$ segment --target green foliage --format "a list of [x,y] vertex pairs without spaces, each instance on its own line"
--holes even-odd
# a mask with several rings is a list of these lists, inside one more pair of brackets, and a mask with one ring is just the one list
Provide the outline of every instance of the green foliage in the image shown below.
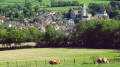
[[33,42],[37,41],[37,37],[39,36],[40,32],[41,31],[36,28],[32,27],[29,28],[30,36],[29,36],[32,42],[33,40]]
[[120,30],[120,21],[112,20],[90,20],[88,21],[79,21],[76,25],[74,30],[73,33],[67,36],[63,36],[62,32],[60,31],[62,30],[56,30],[52,27],[49,24],[46,28],[47,31],[46,32],[42,32],[36,28],[32,27],[29,28],[29,30],[17,30],[13,28],[5,27],[1,27],[0,30],[0,43],[3,44],[8,44],[9,46],[13,43],[18,44],[22,44],[20,43],[28,41],[35,42],[37,43],[36,46],[41,47],[79,47],[96,48],[115,48],[119,49],[120,45],[119,44],[120,40],[119,36],[120,38],[119,28]]
[[[12,50],[1,51],[0,53],[1,61],[0,65],[3,67],[7,67],[6,61],[9,61],[9,66],[13,67],[17,67],[16,62],[17,60],[18,67],[26,67],[26,60],[24,59],[27,59],[27,64],[28,64],[27,66],[31,65],[32,67],[36,67],[35,63],[36,61],[37,67],[52,67],[51,65],[47,64],[50,60],[57,59],[55,60],[60,59],[62,63],[62,66],[60,65],[54,65],[55,67],[119,67],[120,64],[118,63],[120,62],[118,58],[118,62],[116,59],[115,61],[115,64],[113,64],[114,61],[111,61],[112,58],[113,60],[115,56],[118,56],[118,51],[120,51],[120,50],[110,49],[95,49],[79,48],[34,48],[30,49],[26,49]],[[96,64],[98,65],[92,64],[83,64],[84,62],[89,63],[93,63],[92,57],[93,59],[95,57],[106,57],[110,59],[110,60],[110,64]],[[46,66],[45,63],[45,58],[46,59]],[[74,62],[74,57],[75,59],[75,65]],[[12,57],[9,56],[13,55],[12,56]],[[91,59],[88,58],[90,58],[91,56]],[[64,61],[65,59],[65,63]],[[13,58],[14,57],[16,58]],[[5,58],[7,59],[4,59]]]
[[40,2],[42,2],[42,0],[37,0]]
[[34,11],[37,12],[38,12],[40,8],[39,5],[37,5],[34,7]]
[[1,28],[0,31],[0,44],[4,44],[1,46],[4,46],[6,40],[8,35],[7,36],[7,31],[5,29]]
[[69,1],[51,1],[51,6],[53,7],[57,7],[70,6],[79,6],[80,5],[78,1],[71,1],[73,2]]
[[28,3],[26,3],[25,6],[27,9],[32,10],[32,3],[30,2]]
[[31,2],[29,0],[25,0],[25,4]]
[[[30,37],[30,32],[27,30],[18,30],[13,28],[7,27],[0,27],[0,44],[4,44],[1,46],[5,46],[5,43],[8,47],[9,45],[10,47],[13,42],[17,47],[17,45],[21,45],[21,43],[26,42],[31,40],[32,42],[32,39]],[[36,35],[31,35],[33,37]],[[39,34],[39,33],[38,32],[38,34]],[[35,38],[34,37],[34,39],[35,39]]]
[[91,48],[114,48],[112,47],[116,48],[117,47],[113,45],[115,45],[114,42],[115,44],[113,37],[114,39],[115,34],[119,29],[120,24],[119,26],[120,21],[119,23],[119,21],[112,20],[108,21],[103,20],[101,21],[94,20],[92,21],[83,21],[79,22],[76,26],[76,31],[72,34],[77,36],[74,37],[78,40],[74,41],[73,42],[73,43],[76,42],[78,43],[76,44],[81,43],[80,45]]

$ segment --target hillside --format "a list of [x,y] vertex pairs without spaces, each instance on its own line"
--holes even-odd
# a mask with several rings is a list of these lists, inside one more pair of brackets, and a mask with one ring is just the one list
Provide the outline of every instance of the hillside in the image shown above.
[[[46,5],[50,5],[51,1],[54,1],[52,0],[42,0],[41,4],[42,3],[46,4],[44,5],[46,6],[41,6],[41,9],[56,10],[68,10],[70,8],[76,8],[80,6],[75,6],[61,7],[47,7]],[[5,6],[10,5],[19,4],[23,5],[25,2],[25,0],[0,0],[0,6]],[[81,4],[85,3],[86,5],[87,7],[89,3],[108,3],[111,1],[107,0],[75,0],[77,1]],[[39,4],[40,3],[36,0],[30,0],[30,3],[31,1],[34,6]],[[53,0],[56,1],[76,1],[74,0]]]

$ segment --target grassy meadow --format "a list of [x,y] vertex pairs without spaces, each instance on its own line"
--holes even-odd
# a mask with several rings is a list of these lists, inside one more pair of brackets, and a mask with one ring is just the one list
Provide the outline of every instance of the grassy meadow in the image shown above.
[[[31,49],[22,49],[12,50],[0,51],[0,67],[7,67],[7,65],[9,62],[9,67],[16,67],[16,60],[17,62],[18,67],[26,67],[26,65],[28,65],[27,67],[35,67],[37,63],[37,65],[38,67],[42,66],[42,67],[50,67],[50,64],[49,66],[48,61],[55,59],[57,60],[58,59],[62,60],[62,66],[58,65],[55,66],[58,67],[81,67],[79,66],[84,67],[102,67],[100,66],[104,67],[108,66],[113,67],[111,66],[118,67],[120,64],[119,65],[120,61],[120,60],[117,60],[115,64],[111,64],[114,63],[114,61],[109,61],[112,63],[110,64],[95,65],[93,64],[81,65],[85,62],[86,63],[93,63],[93,60],[89,58],[92,57],[108,57],[110,59],[114,59],[114,56],[118,56],[120,54],[118,53],[120,50],[108,49],[94,49],[78,48],[33,48]],[[74,57],[76,60],[75,59],[76,64],[74,66]],[[46,62],[46,66],[45,65],[45,60]],[[7,62],[8,60],[8,63]]]
[[[0,0],[0,6],[5,6],[10,5],[19,4],[24,5],[25,4],[25,0]],[[85,3],[87,7],[89,4],[90,3],[108,3],[111,1],[107,0],[75,0],[77,1],[81,4]],[[41,11],[42,9],[55,10],[68,10],[70,8],[76,8],[80,6],[75,6],[61,7],[51,7],[41,6]],[[39,5],[39,2],[36,0],[30,0],[30,2],[34,5],[32,6]],[[42,3],[46,4],[45,5],[49,4],[50,6],[51,0],[42,0]],[[74,0],[59,0],[62,1],[76,1]],[[60,1],[58,0],[53,0],[56,1]]]

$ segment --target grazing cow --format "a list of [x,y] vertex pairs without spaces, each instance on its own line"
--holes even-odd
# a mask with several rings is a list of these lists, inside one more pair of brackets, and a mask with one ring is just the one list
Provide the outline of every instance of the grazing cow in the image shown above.
[[52,65],[57,64],[61,64],[61,60],[52,60],[48,62],[48,63]]
[[109,59],[107,58],[98,58],[98,59],[96,63],[96,64],[101,63],[105,63],[109,64]]

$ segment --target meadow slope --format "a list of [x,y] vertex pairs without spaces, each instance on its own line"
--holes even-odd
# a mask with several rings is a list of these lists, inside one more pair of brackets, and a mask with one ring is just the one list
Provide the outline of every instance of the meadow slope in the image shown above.
[[[25,0],[0,0],[0,6],[5,6],[10,5],[19,4],[24,5],[25,4]],[[86,5],[87,7],[89,3],[109,3],[111,1],[107,0],[75,0],[77,1],[81,4],[85,3]],[[68,10],[70,8],[76,8],[80,6],[75,6],[61,7],[50,7],[42,6],[41,9],[55,10]],[[30,0],[31,3],[35,6],[35,5],[39,5],[39,2],[36,0]],[[41,2],[45,4],[45,5],[49,4],[50,6],[51,0],[44,0]],[[75,1],[73,0],[59,0],[62,1]],[[60,1],[58,0],[53,0],[56,1]]]
[[[84,59],[86,63],[91,63],[93,62],[93,60],[89,58],[92,57],[107,57],[111,59],[115,58],[114,57],[114,56],[118,56],[120,54],[118,53],[120,50],[106,49],[93,49],[77,48],[34,48],[32,49],[22,49],[14,50],[0,51],[0,66],[4,67],[8,66],[6,64],[7,60],[9,63],[11,67],[12,65],[12,67],[16,65],[16,61],[17,61],[19,65],[23,65],[24,66],[27,60],[27,64],[31,66],[32,67],[36,66],[35,65],[35,60],[37,61],[37,65],[42,66],[40,65],[44,66],[45,64],[45,60],[46,58],[46,63],[50,60],[57,59],[63,60],[62,61],[63,66],[61,67],[67,67],[64,65],[68,65],[72,67],[74,63],[74,57],[76,60],[76,64],[75,66],[77,67],[84,63]],[[115,64],[112,65],[116,67],[118,66]],[[84,65],[85,67],[89,67],[89,64],[88,66]],[[92,64],[91,66],[91,67],[95,65]],[[45,65],[49,66],[49,64],[47,64]],[[107,66],[105,65],[103,65],[103,67]],[[65,58],[65,63],[64,61]]]

